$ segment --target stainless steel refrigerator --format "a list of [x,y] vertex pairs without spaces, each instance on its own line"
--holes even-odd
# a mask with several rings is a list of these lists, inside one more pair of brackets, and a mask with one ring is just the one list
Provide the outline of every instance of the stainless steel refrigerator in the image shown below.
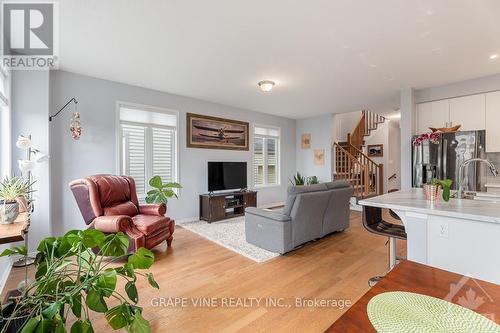
[[[462,162],[471,158],[485,158],[485,130],[479,131],[466,131],[451,133],[443,133],[440,138],[439,143],[435,144],[428,141],[423,142],[419,147],[413,147],[412,157],[413,165],[413,172],[412,183],[413,187],[421,187],[423,184],[431,182],[433,178],[438,178],[443,179],[448,178],[453,180],[453,184],[452,189],[456,190],[458,187],[458,174],[459,168]],[[465,189],[473,191],[485,191],[484,185],[486,181],[485,172],[482,165],[474,163],[468,166],[468,171],[464,174],[465,184]]]

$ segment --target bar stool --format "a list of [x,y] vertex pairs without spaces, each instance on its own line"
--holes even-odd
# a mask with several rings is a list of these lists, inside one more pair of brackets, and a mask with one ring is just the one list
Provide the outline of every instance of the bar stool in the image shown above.
[[[385,236],[389,238],[389,271],[395,266],[397,258],[396,257],[396,239],[406,240],[407,236],[403,225],[396,224],[385,221],[382,217],[382,209],[377,207],[363,206],[363,227],[370,232],[379,235]],[[374,285],[384,277],[382,276],[375,276],[368,280],[369,287]],[[397,216],[393,211],[392,213]],[[398,216],[397,219],[401,220]]]

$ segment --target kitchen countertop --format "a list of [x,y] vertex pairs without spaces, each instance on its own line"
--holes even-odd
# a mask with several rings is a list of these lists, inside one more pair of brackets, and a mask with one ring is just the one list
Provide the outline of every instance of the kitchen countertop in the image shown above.
[[473,220],[500,224],[500,203],[477,200],[461,199],[457,199],[451,198],[448,203],[440,198],[437,202],[433,203],[425,199],[423,189],[415,188],[414,189],[404,190],[366,199],[359,201],[359,204],[363,206],[370,206],[417,213],[450,217],[455,217],[460,219]]

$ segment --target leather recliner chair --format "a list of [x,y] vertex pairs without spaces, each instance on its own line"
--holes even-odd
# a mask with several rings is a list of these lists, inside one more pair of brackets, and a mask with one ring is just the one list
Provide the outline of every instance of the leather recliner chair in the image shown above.
[[130,238],[129,251],[133,252],[142,247],[151,249],[166,240],[168,247],[172,244],[175,221],[166,216],[166,204],[154,204],[140,205],[137,197],[135,181],[131,177],[110,175],[95,175],[73,181],[69,184],[85,222],[89,227],[107,233],[123,232]]

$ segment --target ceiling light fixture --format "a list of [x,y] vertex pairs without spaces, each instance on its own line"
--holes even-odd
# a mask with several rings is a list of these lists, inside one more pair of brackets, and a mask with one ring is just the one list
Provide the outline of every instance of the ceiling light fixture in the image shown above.
[[258,85],[261,90],[261,91],[266,92],[270,92],[273,88],[275,86],[275,82],[269,80],[259,81]]
[[498,58],[499,56],[499,54],[493,54],[489,56],[490,60],[494,60]]

